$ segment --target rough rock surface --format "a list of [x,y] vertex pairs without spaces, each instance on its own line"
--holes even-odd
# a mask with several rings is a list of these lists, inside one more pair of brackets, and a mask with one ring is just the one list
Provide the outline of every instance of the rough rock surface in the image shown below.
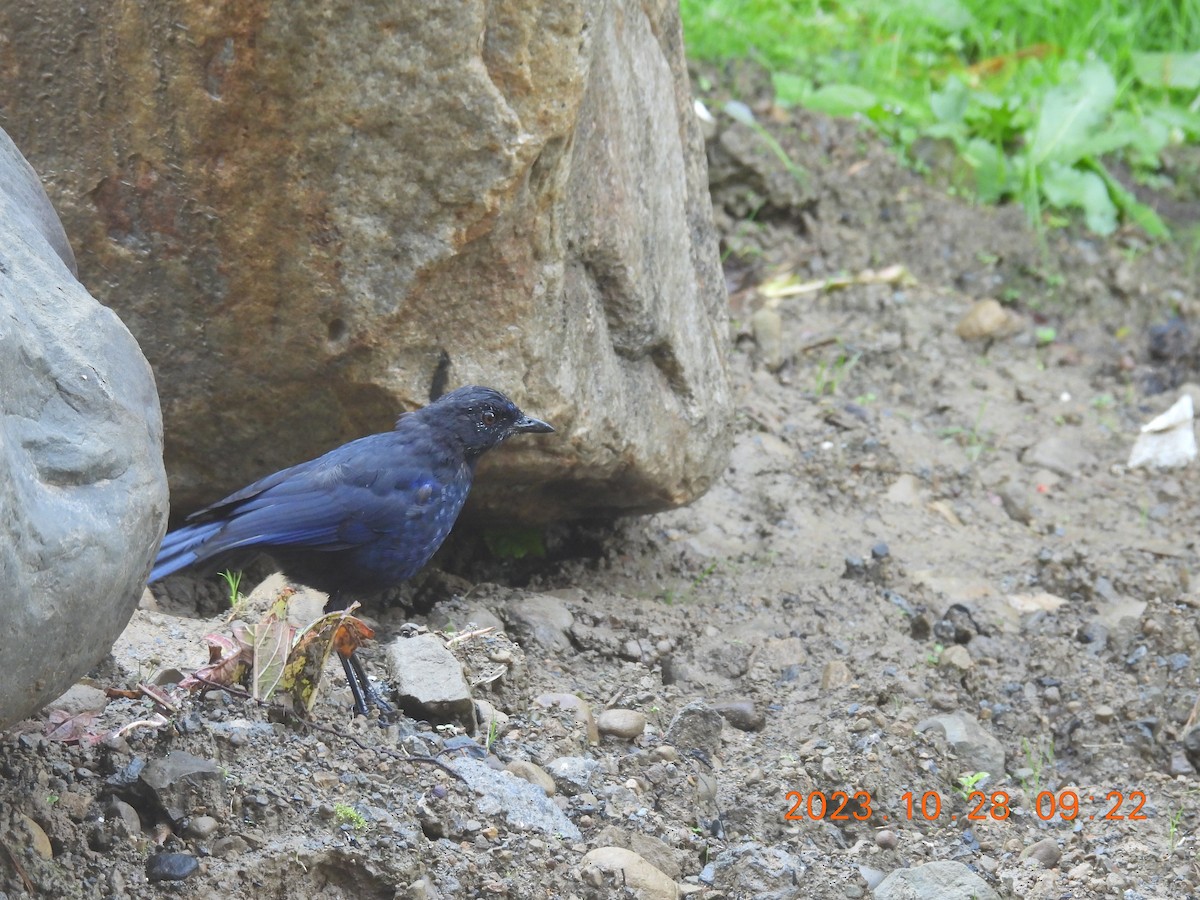
[[0,131],[0,401],[0,641],[0,729],[26,716],[64,691],[106,654],[132,614],[166,522],[167,496],[163,469],[161,420],[151,372],[132,337],[113,313],[96,303],[73,275],[74,262],[66,237],[34,172],[5,132]]
[[[361,434],[388,428],[399,411],[422,404],[441,388],[471,382],[492,384],[559,428],[558,440],[502,453],[487,466],[503,472],[503,515],[538,519],[659,509],[685,502],[705,490],[726,461],[730,420],[725,293],[707,191],[703,142],[691,105],[676,4],[631,2],[356,3],[330,14],[327,4],[250,2],[224,6],[182,2],[74,5],[58,0],[15,0],[0,9],[8,65],[0,72],[0,93],[22,144],[50,178],[51,192],[78,242],[84,278],[126,319],[154,365],[162,392],[173,503],[180,512]],[[494,508],[485,476],[472,499],[474,510]]]

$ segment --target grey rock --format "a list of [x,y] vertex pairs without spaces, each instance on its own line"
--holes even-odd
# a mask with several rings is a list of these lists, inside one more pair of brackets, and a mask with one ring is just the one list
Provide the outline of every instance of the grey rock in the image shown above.
[[874,900],[1000,900],[1000,895],[982,879],[962,863],[945,860],[926,863],[917,867],[892,871],[873,891]]
[[1051,869],[1057,866],[1062,856],[1062,851],[1057,842],[1054,838],[1044,838],[1027,847],[1021,854],[1021,858],[1033,858],[1045,869]]
[[675,881],[636,852],[625,848],[610,846],[596,848],[588,852],[580,862],[581,875],[586,882],[595,888],[609,887],[611,897],[629,891],[643,900],[677,900],[679,893]]
[[713,886],[732,896],[754,897],[758,900],[789,900],[798,896],[796,886],[802,884],[809,868],[799,857],[778,846],[767,846],[754,842],[746,842],[723,849],[716,858]]
[[399,637],[388,644],[387,651],[395,688],[401,707],[414,718],[426,719],[436,724],[451,723],[459,725],[469,734],[476,734],[476,722],[472,697],[460,662],[446,647],[442,639],[435,634],[421,634],[411,637]]
[[0,730],[58,697],[105,656],[135,610],[167,518],[167,489],[162,460],[162,426],[153,376],[135,341],[114,313],[98,304],[74,277],[74,258],[37,177],[8,136],[0,130],[0,386],[0,582],[5,588],[0,608]]
[[590,790],[593,777],[599,769],[600,765],[596,760],[584,757],[560,757],[551,761],[546,768],[553,779],[559,792],[567,796],[575,796]]
[[194,874],[199,869],[199,861],[191,854],[179,852],[157,853],[148,859],[146,865],[147,878],[150,882],[171,881],[182,881]]
[[116,823],[120,823],[118,831],[123,831],[122,837],[137,837],[141,831],[141,820],[136,810],[128,803],[114,798],[108,806],[107,816],[116,828]]
[[484,762],[469,758],[457,758],[448,763],[480,796],[476,803],[477,811],[486,818],[502,816],[511,828],[518,830],[533,830],[575,841],[581,840],[582,836],[579,830],[564,814],[543,789],[522,779],[494,770]]
[[724,720],[720,714],[702,701],[693,701],[680,709],[673,718],[664,739],[674,746],[683,754],[698,749],[712,758],[718,753],[721,743],[721,734]]
[[1072,438],[1059,434],[1054,434],[1040,440],[1025,450],[1020,459],[1026,466],[1048,469],[1058,474],[1072,477],[1077,476],[1085,469],[1091,469],[1098,465],[1098,460],[1095,455],[1083,447],[1078,437]]
[[487,462],[471,506],[513,520],[654,510],[684,503],[704,491],[724,467],[733,412],[727,366],[726,298],[708,190],[704,142],[689,90],[678,4],[628,1],[350,4],[336,17],[318,0],[284,4],[246,26],[242,9],[180,3],[171,11],[99,4],[81,29],[74,16],[45,16],[40,0],[11,0],[0,8],[7,72],[38,73],[4,80],[4,116],[33,160],[54,173],[53,195],[79,247],[86,277],[130,323],[154,364],[164,396],[174,505],[184,511],[361,434],[388,428],[398,411],[425,402],[436,384],[491,383],[558,428],[562,439],[510,450]]
[[763,364],[771,371],[775,372],[782,368],[787,359],[783,341],[783,325],[782,318],[776,309],[765,307],[754,312],[751,318],[751,327]]
[[641,711],[625,709],[608,709],[601,712],[596,719],[597,728],[600,734],[612,736],[627,740],[631,740],[641,736],[645,730],[647,723],[647,717]]
[[592,841],[598,845],[618,847],[633,851],[675,881],[681,879],[683,872],[681,861],[690,862],[686,853],[675,850],[660,838],[636,831],[626,830],[611,824],[603,829]]
[[962,712],[954,712],[927,718],[917,723],[915,730],[922,733],[932,729],[941,732],[959,760],[959,766],[963,771],[988,772],[996,778],[1005,771],[1005,754],[1002,744],[972,716]]
[[534,642],[547,650],[557,653],[573,650],[569,634],[574,622],[573,615],[562,600],[552,596],[541,594],[534,594],[512,599],[503,609],[509,632],[524,648]]
[[549,796],[553,796],[556,791],[555,783],[552,777],[541,767],[527,760],[512,760],[505,766],[506,770],[515,776],[539,787]]
[[198,809],[218,809],[224,806],[224,777],[220,768],[211,761],[180,750],[172,750],[166,756],[149,761],[141,771],[136,784],[135,798],[131,801],[137,807],[139,799],[165,814],[174,824],[180,824]]
[[201,840],[207,840],[215,834],[219,827],[219,821],[212,816],[206,815],[192,816],[185,827],[185,835]]
[[766,723],[765,717],[752,700],[738,700],[715,704],[714,708],[730,725],[740,730],[750,732],[762,731]]

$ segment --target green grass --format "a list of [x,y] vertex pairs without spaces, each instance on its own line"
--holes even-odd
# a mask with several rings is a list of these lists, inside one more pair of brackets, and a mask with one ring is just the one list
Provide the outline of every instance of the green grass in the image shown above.
[[1141,181],[1153,182],[1166,146],[1200,138],[1200,0],[1012,0],[845,0],[839,3],[799,0],[681,0],[688,54],[698,59],[754,58],[770,69],[778,101],[832,114],[860,116],[897,144],[919,165],[923,139],[950,143],[960,163],[951,181],[987,202],[1020,199],[1038,223],[1064,221],[1051,210],[1078,210],[1095,232],[1110,233],[1122,219],[1134,221],[1152,235],[1166,235],[1166,227],[1115,179],[1108,164],[1118,156]]

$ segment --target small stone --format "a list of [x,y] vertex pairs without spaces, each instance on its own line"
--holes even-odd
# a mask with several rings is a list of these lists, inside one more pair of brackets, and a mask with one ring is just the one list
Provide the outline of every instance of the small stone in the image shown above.
[[685,754],[696,749],[710,757],[716,756],[720,748],[722,731],[724,720],[721,715],[702,701],[693,701],[680,709],[675,715],[665,735],[665,740],[676,747],[680,752]]
[[956,668],[965,671],[973,666],[973,661],[967,648],[959,644],[955,644],[945,648],[941,654],[938,661],[939,666]]
[[200,840],[206,840],[212,837],[219,828],[219,823],[217,819],[211,816],[205,815],[191,817],[185,829],[185,834],[190,837]]
[[783,321],[777,310],[763,306],[751,315],[751,328],[763,362],[769,371],[775,372],[782,368],[786,361],[783,337]]
[[101,689],[82,683],[77,683],[70,688],[53,702],[49,704],[49,708],[62,711],[73,716],[87,712],[96,712],[104,709],[108,701],[106,693]]
[[883,849],[895,849],[898,845],[898,838],[896,833],[889,829],[885,829],[876,833],[875,839],[876,845]]
[[1103,724],[1111,723],[1115,718],[1116,713],[1114,709],[1106,704],[1100,704],[1093,709],[1093,716],[1096,722]]
[[975,303],[959,321],[955,329],[957,335],[965,341],[973,341],[1006,337],[1016,332],[1020,326],[1020,320],[993,298],[985,298]]
[[636,710],[622,709],[606,709],[598,715],[596,723],[599,733],[626,739],[633,739],[642,735],[648,721],[644,714]]
[[630,890],[642,900],[677,900],[678,890],[675,881],[635,852],[623,848],[610,846],[595,849],[587,853],[579,864],[584,878],[594,887],[600,887],[607,884],[616,891]]
[[508,729],[510,717],[497,709],[487,700],[475,699],[474,703],[477,721],[479,725],[480,733],[488,739],[492,739],[503,735]]
[[1056,867],[1063,854],[1055,838],[1043,838],[1022,851],[1021,858],[1034,858],[1044,869],[1051,869]]
[[553,796],[556,791],[554,779],[545,770],[533,763],[525,760],[512,760],[504,767],[513,775],[542,788],[547,796]]
[[848,665],[841,660],[836,659],[828,662],[823,668],[820,687],[822,691],[829,691],[849,684],[853,679]]
[[532,594],[518,598],[505,606],[504,611],[510,633],[523,646],[527,647],[531,644],[537,644],[550,651],[565,652],[572,649],[570,634],[574,621],[572,614],[564,601],[555,596],[544,594]]
[[218,839],[213,843],[212,852],[214,856],[227,859],[242,855],[250,850],[250,843],[238,835],[230,835]]
[[765,717],[751,700],[741,700],[719,703],[713,708],[723,716],[728,723],[737,729],[748,732],[754,732],[761,731],[766,725]]
[[559,791],[566,796],[575,796],[587,792],[590,788],[592,779],[599,768],[599,763],[595,760],[582,757],[560,757],[550,762],[547,767]]
[[107,814],[110,820],[119,821],[124,829],[127,836],[134,837],[140,834],[142,826],[139,815],[132,805],[119,799],[113,799],[108,807]]
[[584,700],[572,694],[561,693],[542,694],[534,699],[534,704],[546,708],[560,707],[572,710],[576,721],[585,727],[587,735],[587,739],[590,744],[595,744],[599,742],[599,732],[589,704]]
[[893,871],[873,889],[874,900],[911,900],[916,897],[922,900],[940,900],[944,898],[973,898],[977,900],[999,900],[999,894],[961,862],[940,860],[913,867]]
[[199,869],[199,863],[196,857],[188,853],[176,852],[160,853],[150,857],[146,863],[146,872],[149,882],[172,881],[181,881],[193,875]]
[[29,817],[24,815],[18,815],[18,822],[25,832],[27,842],[29,847],[41,858],[48,861],[53,858],[53,850],[49,838],[39,824]]

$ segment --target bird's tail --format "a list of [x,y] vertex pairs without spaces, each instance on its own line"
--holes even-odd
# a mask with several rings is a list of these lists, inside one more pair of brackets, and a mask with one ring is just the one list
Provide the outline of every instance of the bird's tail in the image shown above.
[[222,528],[222,522],[207,522],[184,526],[169,533],[164,538],[147,582],[152,583],[190,565],[207,556],[198,552],[199,548]]

